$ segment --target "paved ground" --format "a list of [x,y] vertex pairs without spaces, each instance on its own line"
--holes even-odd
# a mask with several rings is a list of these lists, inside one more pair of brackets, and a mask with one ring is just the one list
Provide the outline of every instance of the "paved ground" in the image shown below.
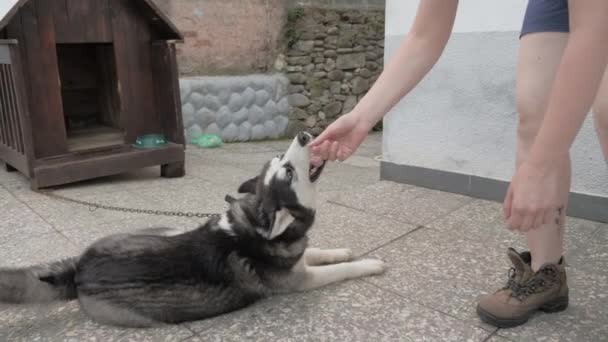
[[[350,247],[359,255],[382,257],[390,266],[386,275],[341,284],[309,293],[276,297],[262,301],[247,309],[210,320],[163,329],[137,330],[101,326],[88,320],[73,303],[53,305],[41,308],[0,305],[0,341],[373,341],[608,341],[608,226],[583,220],[570,219],[567,232],[568,275],[571,287],[571,307],[558,315],[537,315],[525,326],[508,330],[496,330],[479,322],[474,313],[476,295],[496,289],[506,281],[508,266],[505,251],[508,246],[522,247],[521,239],[502,228],[500,204],[425,189],[378,181],[378,164],[374,159],[380,152],[380,136],[374,134],[348,163],[330,165],[322,181],[322,205],[312,237],[314,244],[321,247]],[[158,224],[196,226],[196,221],[91,210],[54,201],[33,193],[20,175],[0,172],[0,266],[22,266],[76,254],[97,238],[110,233],[121,232]],[[61,194],[82,199],[135,207],[209,211],[216,212],[224,208],[223,196],[227,193],[233,193],[240,182],[255,174],[263,162],[285,148],[287,141],[229,145],[217,150],[188,149],[188,177],[172,180],[159,179],[157,168],[58,189]]]

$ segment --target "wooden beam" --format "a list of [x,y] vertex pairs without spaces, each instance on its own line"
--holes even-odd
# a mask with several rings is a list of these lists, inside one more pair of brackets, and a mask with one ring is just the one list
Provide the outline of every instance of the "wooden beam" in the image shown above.
[[34,179],[32,185],[34,189],[66,184],[79,181],[118,174],[150,166],[173,165],[185,162],[185,152],[183,146],[175,144],[170,144],[164,147],[156,149],[142,149],[128,148],[120,153],[109,149],[107,152],[88,155],[84,153],[78,156],[68,156],[63,160],[57,157],[47,161],[40,160],[34,170]]

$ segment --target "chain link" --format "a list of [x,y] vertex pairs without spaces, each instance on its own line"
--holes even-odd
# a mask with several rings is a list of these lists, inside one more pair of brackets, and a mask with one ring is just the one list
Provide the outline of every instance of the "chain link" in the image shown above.
[[213,213],[207,213],[187,212],[175,211],[157,210],[133,208],[114,206],[97,203],[74,199],[46,191],[37,191],[41,194],[54,199],[89,207],[90,212],[99,209],[112,211],[133,213],[172,217],[201,218],[206,218],[219,217],[221,214]]

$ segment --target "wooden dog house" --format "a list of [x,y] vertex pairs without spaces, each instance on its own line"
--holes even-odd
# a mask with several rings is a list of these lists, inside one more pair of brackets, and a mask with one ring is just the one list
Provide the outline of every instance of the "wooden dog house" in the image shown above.
[[[151,0],[1,0],[0,5],[0,159],[5,162],[8,170],[18,170],[30,178],[34,189],[116,174],[139,168],[160,165],[162,177],[179,177],[184,175],[184,139],[177,69],[175,43],[183,40],[182,35]],[[169,142],[158,147],[145,149],[133,147],[137,138],[149,134],[162,134]]]

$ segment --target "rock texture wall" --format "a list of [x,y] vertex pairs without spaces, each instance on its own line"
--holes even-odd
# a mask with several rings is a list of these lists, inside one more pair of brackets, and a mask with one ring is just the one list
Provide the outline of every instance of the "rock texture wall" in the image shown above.
[[349,112],[375,81],[382,70],[384,45],[384,12],[377,10],[344,10],[299,7],[290,9],[286,23],[285,37],[287,48],[284,68],[277,66],[285,71],[290,82],[288,89],[290,104],[294,107],[291,112],[288,133],[306,129],[318,134],[330,123],[342,114]]
[[288,118],[291,108],[288,102],[287,93],[288,81],[284,75],[258,75],[227,77],[206,77],[186,78],[180,79],[180,86],[183,116],[186,135],[188,141],[203,134],[218,134],[227,142],[282,138],[286,133],[288,122]]

